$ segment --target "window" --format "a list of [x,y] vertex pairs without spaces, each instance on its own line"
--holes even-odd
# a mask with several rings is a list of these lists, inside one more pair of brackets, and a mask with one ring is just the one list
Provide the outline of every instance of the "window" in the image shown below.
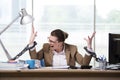
[[34,10],[34,14],[35,20],[34,25],[38,33],[36,40],[39,44],[38,45],[38,49],[36,50],[39,50],[43,43],[48,42],[47,39],[47,38],[50,34],[51,31],[55,29],[59,28],[67,32],[68,32],[69,36],[67,40],[66,39],[66,43],[73,44],[77,45],[78,47],[79,52],[83,55],[86,53],[83,48],[85,45],[86,47],[86,41],[83,39],[89,35],[91,35],[93,31],[94,13],[94,4],[93,0],[60,0],[34,0],[34,5],[33,3]]
[[[19,53],[24,48],[28,42],[27,35],[28,37],[28,31],[26,26],[29,26],[27,25],[20,25],[19,20],[19,19],[13,23],[5,32],[0,35],[0,38],[4,45],[7,50],[11,56],[12,57],[13,57]],[[26,0],[0,0],[0,31],[2,31],[12,20],[16,18],[19,14],[18,15],[19,11],[23,8],[26,8],[27,12],[30,12],[32,10],[31,7],[31,6],[32,5],[31,2],[32,1]],[[7,61],[7,59],[6,55],[1,46],[0,44],[0,61]],[[28,54],[23,54],[25,55],[20,57],[22,58],[20,59],[29,58]],[[30,4],[31,4],[31,5],[29,6],[28,4]]]
[[120,16],[120,4],[119,6],[120,1],[118,0],[96,0],[96,33],[97,31],[96,38],[96,51],[98,55],[105,55],[107,58],[108,60],[108,54],[109,56],[108,50],[108,46],[109,48],[108,39],[109,38],[108,35],[110,33],[116,33],[120,34],[120,26],[119,28],[120,24],[120,18],[119,20]]
[[[93,42],[93,46],[98,56],[101,55],[105,55],[108,59],[108,33],[120,33],[120,23],[119,25],[120,19],[119,20],[120,11],[119,0],[1,0],[0,7],[0,30],[1,30],[6,26],[16,17],[21,8],[26,8],[27,12],[31,14],[33,13],[34,19],[35,17],[34,25],[35,29],[38,33],[38,35],[36,38],[38,45],[36,46],[38,51],[42,46],[42,44],[48,42],[47,38],[52,30],[59,28],[67,32],[68,32],[69,36],[67,40],[66,39],[66,43],[74,44],[78,46],[78,50],[83,56],[85,53],[83,47],[86,46],[86,42],[84,41],[84,37],[87,37],[89,34],[90,36],[95,29],[96,33],[95,39]],[[5,45],[5,46],[9,52],[13,57],[21,51],[26,45],[28,43],[31,30],[31,24],[22,26],[20,25],[18,19],[10,28],[6,30],[6,32],[1,35],[1,39]],[[1,60],[3,61],[7,60],[6,56],[2,50],[0,46],[1,51],[0,52],[0,62]],[[29,55],[27,51],[26,53],[22,55],[19,59],[28,59]],[[92,64],[95,62],[93,61],[90,63]]]

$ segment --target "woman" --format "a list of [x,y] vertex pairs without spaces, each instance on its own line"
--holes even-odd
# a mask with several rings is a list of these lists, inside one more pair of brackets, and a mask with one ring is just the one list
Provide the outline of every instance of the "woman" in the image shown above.
[[[46,43],[44,44],[42,49],[40,49],[37,53],[35,48],[34,48],[29,51],[31,58],[32,59],[40,59],[38,60],[44,59],[45,65],[46,66],[75,66],[75,64],[76,62],[80,64],[81,65],[89,65],[90,62],[92,57],[91,54],[87,53],[84,57],[77,51],[77,47],[74,45],[69,44],[65,43],[65,39],[67,39],[68,35],[67,33],[59,29],[55,29],[57,30],[53,30],[51,33],[50,37],[48,37],[49,43]],[[85,39],[87,42],[87,46],[88,50],[92,50],[92,40],[95,34],[95,31],[90,38],[89,35],[87,39],[86,37]],[[34,27],[32,27],[32,31],[29,43],[29,46],[32,46],[35,38],[37,34],[38,33],[34,31]]]

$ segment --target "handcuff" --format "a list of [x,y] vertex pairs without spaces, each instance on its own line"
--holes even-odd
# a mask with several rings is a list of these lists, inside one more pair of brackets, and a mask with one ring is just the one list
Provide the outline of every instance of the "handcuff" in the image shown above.
[[100,61],[99,57],[98,59],[96,53],[91,51],[87,49],[87,46],[84,47],[84,48],[86,52],[90,54],[91,56],[95,58],[95,60],[99,62]]
[[32,49],[33,48],[37,45],[37,42],[35,41],[33,42],[33,46],[29,47],[29,43],[21,52],[11,59],[9,60],[16,60],[17,59],[28,50]]

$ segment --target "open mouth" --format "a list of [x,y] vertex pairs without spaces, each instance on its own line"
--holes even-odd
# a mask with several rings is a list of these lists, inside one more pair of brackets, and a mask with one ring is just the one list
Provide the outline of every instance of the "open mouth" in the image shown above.
[[54,46],[53,45],[49,46],[53,48]]

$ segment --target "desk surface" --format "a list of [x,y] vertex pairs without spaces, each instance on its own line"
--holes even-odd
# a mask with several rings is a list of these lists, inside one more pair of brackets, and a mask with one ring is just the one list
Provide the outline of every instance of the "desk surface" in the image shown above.
[[92,80],[120,80],[120,70],[101,70],[85,69],[55,69],[44,68],[40,69],[33,69],[17,70],[0,70],[0,80],[19,80],[17,79],[22,80],[89,80],[87,79]]
[[[39,73],[39,75],[39,76],[68,76],[72,75],[73,76],[78,76],[82,75],[82,76],[87,74],[89,76],[111,76],[109,77],[113,76],[120,77],[120,70],[101,70],[87,69],[53,69],[47,68],[44,68],[40,69],[31,69],[17,70],[0,70],[0,76],[15,76],[19,74],[20,74],[23,76],[25,75],[22,75],[23,74],[29,74],[33,73],[33,75],[36,76],[38,76],[38,75],[34,75],[35,74]],[[9,74],[10,75],[5,75],[5,74]],[[49,75],[44,75],[44,74],[48,74]],[[54,75],[53,74],[54,72]]]

